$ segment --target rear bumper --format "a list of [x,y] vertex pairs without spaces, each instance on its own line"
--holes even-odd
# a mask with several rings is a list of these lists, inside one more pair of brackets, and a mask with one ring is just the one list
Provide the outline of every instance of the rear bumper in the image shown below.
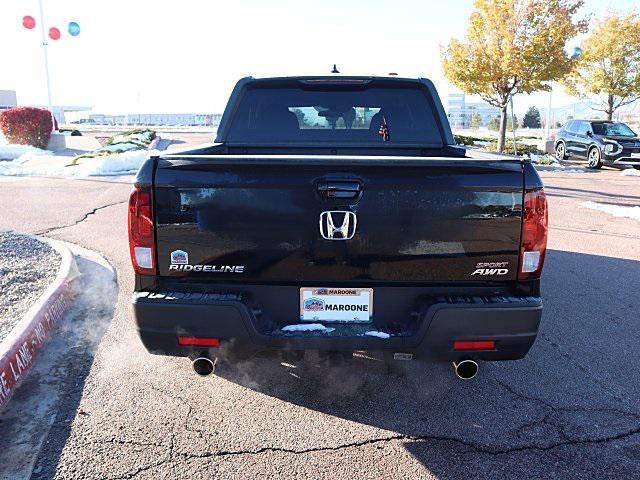
[[[471,358],[483,360],[510,360],[524,357],[532,345],[536,337],[542,312],[542,303],[540,297],[440,297],[436,299],[423,299],[417,311],[413,329],[393,334],[387,339],[365,335],[366,330],[378,330],[375,326],[332,324],[333,332],[283,332],[280,325],[266,328],[261,323],[261,312],[251,308],[241,296],[230,294],[164,292],[160,293],[139,292],[133,295],[134,312],[140,338],[149,352],[162,355],[189,356],[203,348],[179,346],[177,340],[178,335],[221,338],[221,347],[241,352],[243,356],[266,350],[383,351],[394,353],[409,353],[418,359],[443,360],[457,360],[461,358]],[[453,340],[477,340],[488,339],[497,341],[495,351],[453,351]]]

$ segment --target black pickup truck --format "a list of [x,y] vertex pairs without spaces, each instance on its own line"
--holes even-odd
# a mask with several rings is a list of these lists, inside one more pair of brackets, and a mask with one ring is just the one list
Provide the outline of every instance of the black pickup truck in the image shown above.
[[540,178],[528,160],[467,150],[456,145],[434,85],[427,79],[333,76],[329,77],[245,78],[237,83],[222,118],[214,144],[152,157],[139,170],[129,205],[130,250],[135,274],[134,312],[140,338],[150,353],[193,357],[197,373],[209,374],[221,352],[246,356],[272,349],[299,357],[306,351],[349,355],[357,351],[374,351],[397,360],[423,359],[452,361],[462,379],[475,376],[478,360],[507,360],[523,358],[535,340],[541,316],[540,277],[545,255],[547,231],[547,203]]

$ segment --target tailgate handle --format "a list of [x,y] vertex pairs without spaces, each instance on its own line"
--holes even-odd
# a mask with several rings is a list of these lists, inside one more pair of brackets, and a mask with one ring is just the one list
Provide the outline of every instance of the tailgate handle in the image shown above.
[[318,191],[322,197],[330,199],[334,198],[341,199],[353,199],[358,197],[362,190],[361,184],[359,182],[347,181],[327,181],[318,183]]

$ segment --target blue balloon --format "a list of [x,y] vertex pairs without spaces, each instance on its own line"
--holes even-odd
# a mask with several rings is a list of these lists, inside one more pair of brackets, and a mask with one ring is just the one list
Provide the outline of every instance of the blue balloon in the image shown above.
[[79,35],[80,31],[80,27],[78,23],[76,22],[69,22],[68,27],[68,32],[71,36],[75,36]]

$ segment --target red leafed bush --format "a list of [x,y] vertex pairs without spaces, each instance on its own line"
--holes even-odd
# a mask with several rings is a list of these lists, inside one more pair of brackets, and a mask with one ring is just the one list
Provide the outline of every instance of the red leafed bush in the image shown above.
[[30,145],[45,149],[49,141],[52,129],[52,118],[51,114],[48,110],[34,107],[16,107],[0,112],[0,129],[9,143],[16,144]]

